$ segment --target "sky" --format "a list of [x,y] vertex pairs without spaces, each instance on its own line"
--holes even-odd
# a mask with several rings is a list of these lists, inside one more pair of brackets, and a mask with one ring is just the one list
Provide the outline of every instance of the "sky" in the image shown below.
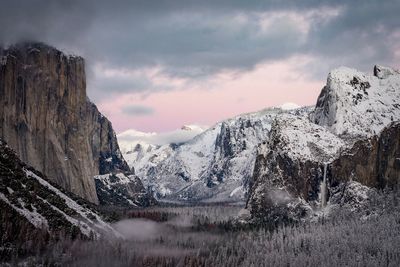
[[118,133],[128,129],[161,132],[171,131],[187,124],[212,125],[221,120],[237,115],[291,102],[301,105],[314,105],[330,70],[340,66],[346,66],[369,72],[378,64],[400,68],[400,0],[376,1],[367,0],[331,1],[266,0],[262,1],[222,0],[160,0],[156,1],[142,0],[121,1],[89,0],[50,1],[38,0],[0,0],[0,44],[5,46],[22,41],[41,41],[60,49],[67,53],[82,56],[86,61],[87,89],[89,97],[110,120]]

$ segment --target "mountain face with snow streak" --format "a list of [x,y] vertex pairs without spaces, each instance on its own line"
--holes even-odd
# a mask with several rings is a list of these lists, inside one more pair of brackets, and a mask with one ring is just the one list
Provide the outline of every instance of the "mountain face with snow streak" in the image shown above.
[[[90,203],[79,197],[64,190],[38,171],[22,162],[14,151],[4,142],[0,139],[0,205],[1,209],[0,222],[1,244],[19,242],[24,242],[38,234],[38,238],[42,237],[46,235],[55,236],[58,234],[64,234],[72,238],[79,237],[97,239],[105,235],[109,235],[120,238],[120,234],[113,229],[92,207]],[[25,233],[23,237],[12,233],[21,233]],[[31,240],[35,242],[39,240]]]
[[259,112],[240,115],[234,118],[223,121],[196,136],[192,139],[182,144],[166,144],[158,146],[138,144],[132,151],[125,152],[124,156],[130,165],[135,168],[136,173],[146,186],[152,188],[157,198],[174,201],[209,201],[213,202],[226,201],[244,201],[247,193],[249,179],[252,175],[256,154],[256,146],[267,138],[272,123],[277,114],[284,113],[299,114],[307,114],[308,108],[289,110],[283,110],[279,108],[271,108]]
[[146,189],[143,185],[141,181],[136,175],[128,173],[109,173],[95,176],[95,180],[98,197],[99,197],[100,205],[112,206],[135,207],[146,207],[157,204],[152,195]]
[[266,221],[291,221],[320,212],[327,212],[346,205],[353,209],[360,206],[359,200],[366,201],[375,188],[395,188],[400,182],[400,138],[399,134],[400,106],[400,74],[396,71],[376,65],[373,75],[366,74],[347,68],[339,68],[329,74],[327,84],[323,89],[318,99],[315,109],[310,114],[309,118],[302,118],[285,114],[277,116],[267,142],[259,147],[254,173],[251,182],[250,195],[247,204],[252,219]]

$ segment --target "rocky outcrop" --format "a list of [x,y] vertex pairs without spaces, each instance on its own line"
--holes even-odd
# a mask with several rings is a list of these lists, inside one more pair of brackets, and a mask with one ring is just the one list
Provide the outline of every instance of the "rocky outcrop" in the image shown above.
[[367,193],[373,188],[396,188],[400,182],[399,142],[400,94],[400,76],[394,71],[386,71],[384,75],[376,76],[381,67],[375,67],[375,76],[370,75],[346,68],[342,68],[332,71],[318,99],[315,109],[310,115],[310,119],[299,118],[298,116],[281,115],[276,118],[267,142],[259,147],[259,152],[256,160],[247,207],[253,219],[271,222],[278,220],[298,220],[302,216],[323,209],[327,206],[342,205],[351,202],[352,209],[358,205],[356,201],[368,199]]
[[349,149],[342,152],[338,158],[328,165],[328,177],[329,185],[333,187],[338,184],[345,181],[355,181],[367,186],[383,189],[388,187],[394,189],[400,184],[400,122],[395,122],[386,127],[379,135],[368,139],[358,141]]
[[50,236],[65,235],[73,238],[77,237],[90,238],[99,238],[104,235],[121,236],[112,227],[99,216],[98,212],[94,209],[92,204],[73,194],[64,190],[54,183],[47,179],[47,177],[30,166],[21,161],[13,150],[0,139],[0,243],[0,247],[18,242],[25,242],[29,240],[35,244],[35,242],[42,242]]
[[121,172],[133,174],[120,153],[116,137],[111,124],[97,109],[95,105],[87,99],[84,61],[81,57],[65,55],[60,51],[46,45],[37,43],[17,44],[1,52],[0,77],[0,138],[4,139],[17,153],[23,161],[28,163],[64,188],[94,203],[98,203],[94,179],[94,175]]
[[131,207],[145,207],[157,204],[155,200],[151,193],[145,189],[141,181],[137,176],[133,175],[127,175],[123,173],[119,173],[115,174],[111,173],[107,174],[95,176],[95,180],[97,192],[99,199],[101,205],[105,205]]
[[[288,114],[284,114],[276,118],[271,130],[268,141],[260,146],[250,187],[250,196],[247,203],[253,217],[261,218],[269,221],[294,219],[299,214],[305,215],[311,207],[304,204],[309,203],[314,205],[320,202],[320,185],[324,175],[324,162],[328,162],[338,155],[345,143],[339,138],[324,128],[311,122],[305,117]],[[286,211],[294,216],[289,216]]]
[[311,115],[311,121],[317,124],[325,127],[337,135],[349,139],[357,139],[365,137],[369,137],[380,133],[383,128],[392,122],[400,119],[400,75],[397,71],[379,66],[374,66],[375,76],[349,68],[343,67],[334,70],[328,75],[327,84],[322,90],[316,105],[315,110]]
[[374,76],[375,76],[381,79],[385,79],[392,75],[400,74],[399,73],[399,71],[392,69],[393,68],[377,65],[374,66],[374,72],[373,70]]
[[225,121],[221,123],[219,132],[217,135],[215,142],[212,160],[210,166],[205,172],[204,177],[206,177],[208,186],[212,187],[224,182],[232,177],[238,178],[238,176],[242,175],[241,185],[247,188],[247,183],[251,175],[251,167],[250,170],[246,167],[240,170],[240,173],[237,173],[238,169],[237,167],[239,159],[243,162],[248,162],[244,165],[250,166],[254,164],[255,156],[255,146],[262,140],[266,138],[269,128],[266,122],[267,120],[272,121],[272,118],[278,111],[272,113],[265,116],[264,120],[260,118],[237,117],[237,119],[233,121]]

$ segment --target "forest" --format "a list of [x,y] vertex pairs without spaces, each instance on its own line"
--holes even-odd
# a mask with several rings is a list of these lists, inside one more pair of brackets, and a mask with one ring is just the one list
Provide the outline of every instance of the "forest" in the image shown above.
[[[25,247],[25,251],[8,255],[10,265],[39,266],[400,266],[400,197],[398,193],[384,193],[372,200],[368,209],[357,213],[342,208],[334,214],[324,214],[293,224],[275,226],[242,222],[236,218],[242,207],[228,204],[188,206],[162,206],[143,209],[103,211],[108,213],[110,220],[114,221],[113,226],[124,235],[124,239],[87,240],[62,236],[39,243],[34,242]],[[2,248],[1,257],[6,256],[7,248]]]

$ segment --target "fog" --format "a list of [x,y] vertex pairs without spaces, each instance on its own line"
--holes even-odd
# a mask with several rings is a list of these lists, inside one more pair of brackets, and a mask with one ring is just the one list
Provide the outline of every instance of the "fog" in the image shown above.
[[[267,229],[261,225],[253,224],[243,228],[236,227],[234,216],[238,214],[242,207],[225,205],[213,206],[169,207],[154,207],[125,211],[121,215],[120,220],[112,225],[123,235],[124,239],[104,239],[97,241],[61,239],[52,243],[35,257],[24,261],[24,266],[175,266],[399,266],[400,258],[400,233],[399,229],[400,197],[384,195],[382,200],[377,199],[372,202],[369,209],[358,213],[340,208],[331,217],[320,220],[280,226],[273,229]],[[277,191],[277,201],[285,202],[287,195]],[[368,219],[364,218],[368,212]]]
[[165,231],[167,230],[164,225],[150,220],[144,219],[125,219],[127,220],[122,220],[114,224],[113,226],[125,239],[132,240],[142,241],[149,240],[153,239],[159,236]]

